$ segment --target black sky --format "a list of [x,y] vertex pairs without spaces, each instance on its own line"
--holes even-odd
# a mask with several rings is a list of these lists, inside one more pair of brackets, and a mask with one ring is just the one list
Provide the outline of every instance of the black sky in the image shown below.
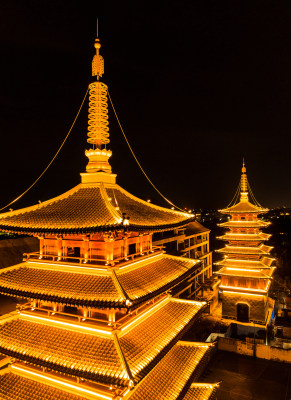
[[[258,201],[268,207],[291,206],[290,109],[290,83],[291,1],[245,0],[140,1],[10,0],[0,2],[1,89],[0,94],[0,122],[1,142],[0,163],[1,189],[0,206],[4,205],[28,187],[50,160],[62,141],[75,116],[91,78],[91,62],[96,29],[96,18],[99,17],[99,30],[105,64],[104,82],[108,84],[111,95],[129,140],[144,168],[158,188],[177,205],[198,208],[216,208],[225,206],[232,198],[239,180],[242,157],[246,159],[249,180]],[[15,208],[52,198],[79,183],[79,173],[85,170],[86,160],[87,102],[69,140],[53,165],[39,183]],[[126,145],[110,109],[110,124],[113,173],[118,173],[118,184],[140,197],[160,201],[137,167]]]

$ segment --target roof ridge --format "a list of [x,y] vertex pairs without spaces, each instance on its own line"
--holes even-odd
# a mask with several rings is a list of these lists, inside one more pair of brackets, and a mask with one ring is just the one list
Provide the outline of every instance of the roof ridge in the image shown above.
[[109,199],[107,191],[103,183],[101,183],[100,186],[100,191],[102,198],[104,201],[110,213],[119,225],[120,224],[122,220],[122,218],[120,214],[113,206],[111,202]]
[[192,216],[194,217],[194,215],[192,214],[186,213],[179,211],[174,210],[166,208],[166,207],[159,206],[141,199],[133,195],[118,185],[116,185],[117,189],[127,196],[136,201],[138,201],[149,207],[160,210],[170,212],[176,215],[178,214],[182,216],[182,215],[189,218]]

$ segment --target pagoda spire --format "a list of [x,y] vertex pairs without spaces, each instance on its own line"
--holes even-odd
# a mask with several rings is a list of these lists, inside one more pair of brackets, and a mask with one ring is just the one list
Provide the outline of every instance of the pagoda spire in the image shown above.
[[[108,106],[108,89],[107,85],[100,81],[104,72],[104,60],[100,53],[101,44],[98,33],[98,19],[97,22],[97,36],[94,43],[96,51],[92,61],[92,76],[96,76],[96,80],[89,85],[89,104],[88,127],[88,135],[87,142],[91,145],[90,149],[85,151],[85,154],[89,159],[86,169],[87,174],[81,174],[82,178],[82,182],[102,182],[110,180],[115,182],[115,177],[111,173],[111,167],[109,163],[109,159],[113,153],[109,150],[107,150],[106,145],[110,142],[109,137]],[[95,175],[88,178],[88,173]],[[108,179],[110,175],[112,179]]]
[[243,159],[242,172],[240,186],[240,201],[243,202],[248,202],[248,184],[246,170],[244,158]]

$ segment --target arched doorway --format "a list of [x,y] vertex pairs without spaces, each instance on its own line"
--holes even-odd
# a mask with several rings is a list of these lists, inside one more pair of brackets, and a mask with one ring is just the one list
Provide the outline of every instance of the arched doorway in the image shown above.
[[249,322],[249,305],[245,303],[238,303],[237,306],[237,320],[243,322]]

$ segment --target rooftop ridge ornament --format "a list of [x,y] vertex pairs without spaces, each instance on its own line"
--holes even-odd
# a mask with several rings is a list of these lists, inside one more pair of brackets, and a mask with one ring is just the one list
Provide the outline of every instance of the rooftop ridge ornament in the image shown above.
[[114,183],[116,175],[111,174],[112,170],[108,160],[111,156],[112,152],[106,149],[106,145],[110,142],[109,135],[108,106],[108,86],[99,80],[104,73],[104,59],[99,53],[101,45],[98,35],[98,18],[97,20],[97,36],[94,43],[96,51],[92,61],[92,76],[96,76],[97,80],[89,85],[89,99],[88,122],[88,136],[87,141],[92,147],[88,150],[85,151],[85,155],[90,159],[86,167],[86,174],[81,174],[83,183],[103,182]]
[[243,157],[243,162],[241,179],[240,186],[240,201],[244,202],[248,202],[248,183],[247,179],[245,163],[244,159]]

